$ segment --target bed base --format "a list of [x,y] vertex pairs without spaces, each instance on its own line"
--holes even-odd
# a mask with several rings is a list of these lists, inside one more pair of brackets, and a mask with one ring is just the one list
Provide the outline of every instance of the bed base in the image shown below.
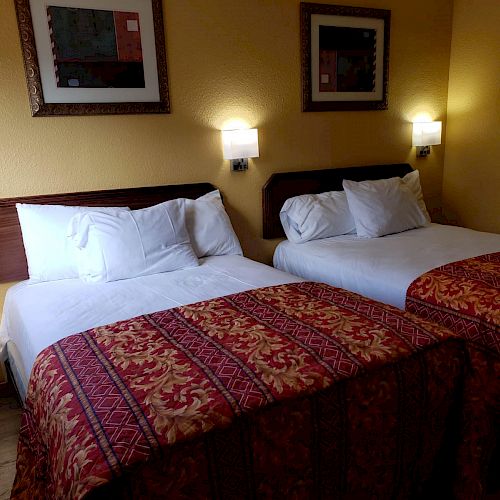
[[12,394],[6,394],[9,395],[14,395],[20,407],[24,409],[24,401],[21,395],[15,380],[10,364],[10,360],[7,358],[4,363],[5,369],[7,376],[7,385],[12,388]]

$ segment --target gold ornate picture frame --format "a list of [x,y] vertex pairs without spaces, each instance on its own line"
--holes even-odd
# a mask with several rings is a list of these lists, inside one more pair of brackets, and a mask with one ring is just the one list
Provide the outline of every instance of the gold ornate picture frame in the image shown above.
[[14,0],[15,4],[32,116],[144,113],[170,113],[164,27],[161,0],[55,0],[47,2],[40,0]]

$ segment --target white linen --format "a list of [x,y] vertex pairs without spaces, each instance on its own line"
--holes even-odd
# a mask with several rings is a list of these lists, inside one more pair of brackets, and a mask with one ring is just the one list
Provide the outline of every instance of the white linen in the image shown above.
[[231,224],[229,217],[225,210],[219,190],[214,190],[194,200],[186,199],[186,227],[190,237],[191,243],[196,254],[199,257],[218,255],[242,255],[243,253],[238,239]]
[[28,271],[31,281],[47,281],[72,278],[78,278],[78,273],[74,249],[66,237],[68,225],[73,216],[90,210],[114,214],[130,208],[126,207],[88,207],[53,205],[21,204],[17,203],[16,207],[21,228],[24,247],[28,264]]
[[356,232],[354,220],[349,208],[345,191],[331,191],[318,194],[308,194],[296,196],[286,200],[280,212],[280,219],[287,238],[294,243],[298,243]]
[[415,196],[417,200],[418,205],[422,211],[428,223],[430,223],[431,219],[427,210],[423,196],[423,192],[421,187],[419,175],[419,170],[415,170],[405,175],[402,179],[403,183],[408,187]]
[[77,260],[80,279],[87,282],[107,282],[172,271],[180,269],[198,266],[198,260],[193,250],[185,224],[185,199],[177,199],[139,210],[121,211],[114,214],[90,211],[75,215],[70,222],[69,236],[77,249]]
[[343,186],[346,193],[349,207],[355,222],[357,235],[372,238],[400,232],[428,225],[428,221],[419,204],[415,195],[407,184],[399,177],[393,178],[359,182],[344,180]]
[[15,344],[17,368],[27,381],[37,354],[46,347],[66,336],[92,328],[137,316],[255,288],[302,281],[301,279],[241,256],[213,256],[201,260],[199,267],[105,283],[87,284],[78,279],[64,280],[39,283],[21,282],[10,288],[6,296],[0,332],[0,352],[2,347],[2,339]]
[[488,253],[500,251],[500,235],[445,225],[431,224],[430,226],[383,237],[371,239],[361,238],[354,235],[347,235],[299,244],[284,241],[279,244],[274,255],[274,267],[310,280],[319,281],[356,292],[376,300],[404,309],[407,288],[417,277],[428,271],[444,264]]

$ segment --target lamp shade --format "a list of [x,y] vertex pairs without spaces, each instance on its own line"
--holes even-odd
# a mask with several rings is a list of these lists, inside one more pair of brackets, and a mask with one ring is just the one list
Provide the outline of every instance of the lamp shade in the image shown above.
[[222,130],[223,150],[223,155],[224,159],[232,160],[234,159],[259,157],[258,134],[257,129],[244,129],[240,130]]
[[442,121],[434,121],[432,122],[413,122],[412,146],[424,146],[437,145],[441,144]]

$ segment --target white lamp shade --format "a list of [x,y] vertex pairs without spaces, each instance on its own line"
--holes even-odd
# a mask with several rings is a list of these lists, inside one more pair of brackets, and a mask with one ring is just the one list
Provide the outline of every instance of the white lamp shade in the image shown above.
[[230,160],[235,159],[259,157],[258,134],[257,129],[245,129],[241,130],[222,130],[223,148],[223,158]]
[[413,122],[412,146],[424,146],[437,145],[441,144],[442,121],[434,121],[432,122]]

